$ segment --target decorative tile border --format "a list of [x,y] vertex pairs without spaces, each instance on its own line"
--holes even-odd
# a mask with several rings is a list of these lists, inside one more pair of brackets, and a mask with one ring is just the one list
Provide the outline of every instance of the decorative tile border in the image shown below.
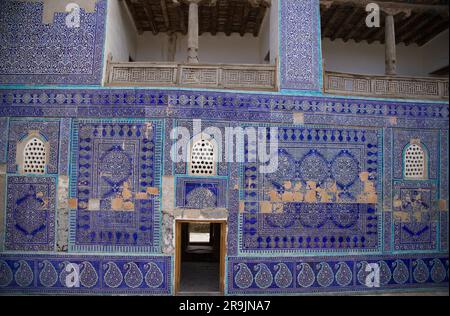
[[24,117],[113,117],[135,117],[194,118],[208,120],[222,120],[260,122],[276,122],[293,123],[293,113],[304,113],[305,123],[347,125],[385,126],[394,124],[398,127],[425,128],[448,128],[449,110],[448,104],[438,103],[403,102],[379,100],[342,99],[326,97],[244,94],[217,92],[170,91],[137,89],[123,90],[108,90],[104,89],[84,90],[62,89],[58,90],[0,90],[0,115],[7,117],[17,116]]
[[[448,288],[449,279],[448,272],[449,263],[447,254],[432,256],[419,255],[413,256],[374,256],[356,257],[350,256],[326,258],[317,257],[305,259],[300,257],[258,258],[230,257],[228,264],[228,294],[234,295],[247,294],[292,294],[338,292],[363,292],[413,289]],[[367,265],[377,263],[380,270],[380,287],[368,287],[366,281],[371,271],[366,272]]]
[[[101,294],[168,295],[172,294],[172,257],[158,256],[138,256],[72,255],[38,254],[10,254],[0,253],[0,295],[5,294]],[[74,275],[78,276],[79,282],[70,283]]]
[[322,65],[320,31],[320,6],[318,0],[296,0],[284,1],[280,1],[281,11],[281,88],[286,89],[299,90],[320,91],[322,88]]
[[59,175],[68,175],[69,164],[70,146],[70,134],[72,126],[72,119],[68,118],[62,118],[60,125],[60,142],[59,147],[60,145],[59,158]]
[[6,154],[7,150],[8,136],[8,118],[4,117],[0,117],[0,164],[4,164],[7,160]]

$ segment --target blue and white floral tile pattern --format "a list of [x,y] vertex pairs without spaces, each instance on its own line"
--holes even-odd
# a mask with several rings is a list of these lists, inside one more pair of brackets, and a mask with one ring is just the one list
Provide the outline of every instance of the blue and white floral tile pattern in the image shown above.
[[439,212],[436,208],[437,190],[435,183],[426,182],[394,181],[394,191],[393,191],[395,202],[393,210],[394,214],[393,228],[394,246],[394,251],[433,250],[439,250],[438,238],[439,222]]
[[[123,251],[158,251],[159,247],[160,204],[159,194],[148,191],[159,190],[161,182],[162,146],[162,125],[160,121],[134,121],[130,120],[112,121],[79,120],[74,122],[72,141],[72,165],[71,196],[78,198],[78,209],[72,215],[76,217],[70,229],[73,249],[89,251],[99,251],[107,249],[115,249]],[[94,210],[89,206],[94,200]]]
[[5,117],[0,117],[0,163],[5,163],[6,161],[7,143],[8,143],[7,139],[8,131],[8,119]]
[[392,146],[393,140],[393,128],[383,128],[383,183],[383,194],[382,198],[383,202],[383,209],[386,211],[392,211],[393,201],[392,190],[393,182],[392,184],[393,174],[392,162],[393,160],[393,152],[394,150]]
[[[130,256],[114,257],[110,256],[62,255],[44,255],[0,254],[0,293],[53,294],[137,294],[170,295],[172,290],[171,281],[171,257],[145,256],[134,257]],[[72,276],[78,275],[79,283],[75,282],[71,283]]]
[[65,118],[61,119],[60,130],[60,140],[59,171],[58,175],[63,175],[67,176],[69,173],[69,162],[70,142],[71,128],[72,118]]
[[6,223],[5,246],[5,250],[30,251],[53,251],[55,243],[55,219],[56,197],[56,177],[51,177],[35,176],[25,177],[9,176],[7,179],[7,202]]
[[[447,167],[445,167],[449,165],[447,160],[447,165],[439,165],[440,185],[440,199],[449,201],[449,171]],[[445,157],[449,157],[449,130],[445,129],[440,131],[440,145],[441,153],[440,151],[441,162],[443,164]],[[446,205],[447,211],[450,205]]]
[[425,128],[438,128],[447,129],[449,116],[449,104],[437,103],[403,102],[332,98],[276,95],[243,94],[224,92],[167,91],[135,89],[119,90],[113,89],[71,90],[34,90],[0,90],[0,117],[48,117],[133,118],[152,117],[173,119],[177,118],[233,121],[237,118],[241,121],[253,122],[292,123],[294,112],[303,112],[305,117],[305,124],[322,124],[385,127],[392,116],[398,118],[396,127],[420,129]]
[[[228,268],[229,272],[228,279],[229,288],[227,294],[274,294],[279,293],[290,294],[334,292],[359,292],[415,289],[440,288],[444,290],[448,287],[449,277],[448,272],[449,264],[448,257],[430,256],[398,256],[394,257],[384,256],[371,256],[362,258],[347,256],[346,257],[312,258],[251,258],[235,257],[229,258]],[[367,281],[372,270],[366,268],[370,264],[377,264],[380,271],[380,286]]]
[[441,212],[441,222],[440,220],[441,225],[440,226],[441,230],[440,243],[441,241],[440,247],[440,251],[443,253],[448,253],[449,249],[449,216],[448,211],[443,211],[445,212]]
[[46,25],[42,23],[43,13],[43,3],[9,0],[2,0],[0,4],[0,62],[0,84],[63,84],[100,85],[101,81],[103,64],[103,49],[105,34],[106,12],[106,0],[97,1],[96,12],[88,13],[81,9],[81,15],[80,28],[68,28],[65,22],[66,14],[60,13],[55,14],[54,23]]
[[[257,164],[245,162],[243,166],[241,183],[243,184],[244,213],[241,217],[240,227],[242,236],[241,252],[271,252],[275,253],[290,252],[358,251],[363,252],[378,251],[380,247],[382,220],[378,204],[379,200],[375,195],[371,201],[360,200],[368,186],[375,192],[381,186],[381,131],[369,129],[346,129],[338,127],[323,128],[314,126],[300,127],[280,126],[279,131],[278,168],[275,172],[264,175],[259,173]],[[260,209],[260,201],[266,201],[272,204],[272,211],[268,212]],[[313,201],[305,201],[312,193]],[[286,195],[290,197],[288,202],[282,198]],[[362,177],[365,172],[367,179]]]
[[[82,202],[79,209],[71,211],[70,220],[71,233],[69,250],[73,252],[133,252],[160,253],[159,208],[158,196],[152,197],[152,212],[155,222],[153,234],[140,245],[119,242],[120,234],[136,228],[129,214],[124,213],[115,230],[104,230],[99,215],[112,213],[104,195],[113,190],[122,191],[124,185],[116,186],[106,182],[129,171],[138,177],[142,174],[142,156],[131,149],[146,139],[156,148],[150,169],[155,181],[145,186],[160,187],[160,176],[164,164],[164,173],[191,182],[193,188],[206,183],[198,178],[188,176],[186,165],[178,170],[171,164],[168,131],[174,126],[184,126],[192,130],[192,118],[206,118],[205,126],[225,127],[243,125],[280,127],[281,169],[290,171],[288,178],[303,184],[311,176],[319,186],[331,179],[336,181],[348,199],[359,194],[364,187],[355,176],[362,171],[368,171],[378,194],[377,204],[349,203],[339,212],[337,203],[285,203],[286,215],[281,220],[294,220],[292,226],[276,229],[284,223],[271,214],[259,214],[259,202],[265,202],[270,198],[264,188],[274,185],[282,195],[285,177],[281,171],[272,175],[258,176],[253,179],[257,189],[241,186],[245,177],[252,178],[251,170],[240,169],[238,164],[219,165],[219,175],[206,180],[227,179],[228,236],[227,253],[229,257],[228,294],[277,294],[344,291],[372,291],[360,282],[366,278],[362,268],[369,263],[379,263],[382,270],[382,290],[435,288],[448,285],[448,211],[435,212],[437,199],[448,199],[448,182],[442,178],[448,165],[448,104],[358,100],[312,97],[204,92],[137,90],[3,90],[0,94],[0,116],[27,117],[2,120],[9,128],[9,145],[14,144],[26,130],[37,129],[55,142],[56,153],[50,163],[52,172],[71,175],[71,196]],[[35,259],[30,255],[18,255],[9,261],[10,255],[3,252],[0,256],[0,292],[43,293],[67,293],[67,289],[55,278],[54,267],[59,275],[63,271],[61,264],[75,260],[85,272],[79,293],[170,294],[170,279],[154,291],[149,288],[160,284],[160,269],[166,278],[170,278],[171,268],[146,257],[106,257],[101,263],[98,257],[76,255],[56,258],[51,254]],[[430,152],[430,181],[405,181],[394,176],[403,161],[398,149],[413,137],[421,138]],[[431,217],[415,215],[416,224],[404,223],[394,207],[394,195],[402,190],[423,191],[425,195],[414,199],[426,215],[428,211],[424,205],[431,205]],[[337,232],[362,233],[357,243],[341,241],[353,247],[339,248],[339,237],[332,240],[328,234]],[[104,243],[87,239],[86,245],[78,242],[76,232],[84,229],[97,233],[107,231]],[[108,152],[125,164],[131,160],[131,168],[120,170],[107,168]],[[303,238],[302,243],[306,248],[287,247],[292,238],[306,231],[312,232],[310,240]],[[431,227],[417,239],[406,237],[404,227],[417,232],[415,224]],[[154,138],[137,134],[133,126],[141,126],[153,125]],[[295,111],[304,113],[305,126],[292,126]],[[99,198],[100,211],[84,210],[87,201]],[[343,173],[335,167],[337,160],[342,162],[351,172]],[[128,188],[140,190],[140,185],[132,175]],[[273,233],[282,232],[270,240],[271,248],[261,247]],[[325,170],[327,180],[308,170]],[[251,216],[255,214],[268,217],[256,224]],[[71,169],[66,171],[68,151],[72,152]],[[245,244],[244,232],[248,232],[254,242]],[[244,197],[246,214],[240,213],[240,203]],[[149,270],[154,277],[146,284],[145,276]],[[308,244],[326,246],[322,249],[307,248]],[[352,225],[356,217],[355,230],[351,230],[342,220]],[[390,122],[392,116],[399,117],[394,128]],[[67,135],[72,135],[72,148],[68,148]],[[9,149],[10,164],[15,164],[14,155]],[[303,219],[319,220],[315,227],[307,227],[314,223]],[[404,208],[408,209],[409,198],[405,198]],[[221,185],[207,187],[212,192]],[[132,197],[128,202],[140,207]],[[198,197],[190,204],[198,207]],[[105,173],[87,171],[94,168]],[[187,202],[185,194],[179,201]],[[242,168],[252,167],[246,162]],[[291,245],[299,246],[298,239]],[[100,182],[93,175],[100,175]],[[34,276],[30,282],[30,270]],[[18,176],[10,173],[9,178]]]
[[321,64],[322,62],[320,46],[320,12],[319,0],[303,0],[301,1],[280,1],[281,9],[281,82],[281,89],[320,91],[322,86],[322,75]]
[[204,209],[225,208],[227,204],[226,198],[227,196],[227,183],[226,179],[208,178],[201,178],[177,177],[176,184],[176,206],[179,207],[194,209]]

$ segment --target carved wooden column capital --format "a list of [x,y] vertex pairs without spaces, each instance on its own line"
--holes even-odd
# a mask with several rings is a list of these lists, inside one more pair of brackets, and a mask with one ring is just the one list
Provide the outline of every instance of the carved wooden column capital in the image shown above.
[[413,10],[405,8],[401,8],[383,7],[383,6],[380,8],[382,12],[389,16],[395,16],[399,14],[404,13],[405,15],[405,17],[409,17],[411,15],[412,11]]

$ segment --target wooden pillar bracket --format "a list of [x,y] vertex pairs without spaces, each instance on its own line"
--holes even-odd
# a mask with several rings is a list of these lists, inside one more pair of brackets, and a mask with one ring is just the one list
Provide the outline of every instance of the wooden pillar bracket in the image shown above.
[[381,11],[387,15],[391,16],[395,16],[399,14],[403,13],[406,15],[403,17],[407,18],[411,16],[412,12],[412,10],[411,9],[403,8],[399,8],[383,7],[383,6],[379,9],[381,9]]

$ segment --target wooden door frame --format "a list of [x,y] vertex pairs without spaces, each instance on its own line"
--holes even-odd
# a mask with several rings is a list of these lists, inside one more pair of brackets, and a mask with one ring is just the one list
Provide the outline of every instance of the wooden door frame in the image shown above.
[[174,280],[174,295],[178,294],[180,288],[181,272],[181,258],[182,224],[189,223],[201,223],[220,224],[220,256],[219,263],[220,267],[219,272],[220,277],[219,290],[224,295],[225,285],[225,275],[226,253],[227,251],[226,246],[227,220],[188,220],[182,219],[180,220],[175,220],[175,257]]

